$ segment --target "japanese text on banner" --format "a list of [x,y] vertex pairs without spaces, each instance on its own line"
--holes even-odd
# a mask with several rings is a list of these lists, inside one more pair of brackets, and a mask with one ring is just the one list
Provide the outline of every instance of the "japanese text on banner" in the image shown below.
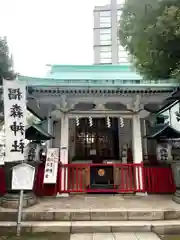
[[4,106],[5,124],[6,144],[5,157],[5,161],[24,161],[25,136],[26,113],[26,88],[25,83],[21,83],[16,80],[10,81],[5,80],[3,81],[4,87]]
[[59,158],[59,148],[49,148],[47,152],[47,156],[46,160],[44,176],[44,184],[55,184],[57,179],[58,166]]

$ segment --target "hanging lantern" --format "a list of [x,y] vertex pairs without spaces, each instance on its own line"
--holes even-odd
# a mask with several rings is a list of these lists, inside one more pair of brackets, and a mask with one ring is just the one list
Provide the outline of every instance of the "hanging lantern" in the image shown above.
[[76,117],[76,126],[79,126],[80,125],[79,118],[80,117]]
[[93,121],[92,117],[89,117],[89,126],[92,127],[93,125]]
[[124,127],[124,121],[122,117],[119,118],[119,123],[121,128]]
[[106,119],[107,127],[110,128],[111,126],[111,121],[109,115]]

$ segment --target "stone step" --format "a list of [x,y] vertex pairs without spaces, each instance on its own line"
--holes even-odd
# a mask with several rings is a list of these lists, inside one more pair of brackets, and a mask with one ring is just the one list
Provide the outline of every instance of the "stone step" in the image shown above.
[[[22,221],[136,221],[142,221],[165,220],[176,220],[180,219],[180,210],[161,210],[163,209],[156,210],[148,209],[150,210],[136,209],[127,210],[117,209],[98,209],[92,210],[84,209],[50,209],[42,211],[37,211],[29,209],[24,209],[22,216]],[[16,221],[17,217],[17,211],[8,209],[0,209],[0,221]]]
[[[29,232],[33,233],[42,232],[52,232],[73,233],[98,233],[121,232],[153,232],[159,235],[170,234],[180,234],[180,220],[167,220],[165,221],[82,221],[66,221],[36,222],[22,222],[22,232]],[[0,233],[16,232],[16,222],[0,222]]]

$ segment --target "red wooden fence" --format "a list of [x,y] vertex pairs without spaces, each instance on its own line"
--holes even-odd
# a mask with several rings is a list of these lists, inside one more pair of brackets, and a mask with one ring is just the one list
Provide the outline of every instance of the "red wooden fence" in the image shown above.
[[170,167],[146,167],[144,168],[145,186],[146,192],[151,193],[174,193],[176,189],[176,188],[173,177],[172,171]]
[[5,176],[5,172],[3,167],[0,167],[0,196],[4,195],[6,193],[6,189]]
[[[144,183],[144,177],[143,164],[65,164],[60,168],[60,172],[61,178],[58,178],[58,188],[59,186],[58,192],[66,193],[77,192],[107,192],[112,193],[135,192],[145,192]],[[93,180],[96,177],[91,177],[93,171],[96,176],[103,174],[99,177],[109,179],[108,185],[104,185],[100,189],[97,184],[93,184]],[[112,179],[110,181],[110,175],[113,175]],[[99,186],[102,186],[99,182]],[[94,189],[93,186],[97,186]],[[104,170],[102,169],[107,168]],[[108,175],[108,177],[105,176]],[[111,186],[111,188],[108,187]]]
[[[43,184],[44,170],[44,164],[40,164],[37,171],[34,187],[34,191],[36,195],[41,196],[50,196],[58,194],[56,193],[87,192],[116,192],[120,193],[137,192],[160,193],[175,193],[175,186],[172,173],[171,168],[159,167],[144,167],[143,164],[110,164],[114,169],[114,179],[113,188],[109,189],[93,189],[89,186],[91,185],[90,178],[90,167],[96,165],[88,164],[73,164],[59,165],[57,179],[57,184]],[[5,176],[3,166],[0,169],[0,195],[2,195],[6,192],[5,181]],[[107,164],[102,164],[102,170],[103,166],[107,166]],[[98,163],[97,166],[101,166]],[[142,178],[142,181],[139,180]]]

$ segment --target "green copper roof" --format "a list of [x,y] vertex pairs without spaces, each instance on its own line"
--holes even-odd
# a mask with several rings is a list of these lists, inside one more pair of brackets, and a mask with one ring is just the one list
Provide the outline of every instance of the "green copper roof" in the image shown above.
[[104,80],[108,79],[115,80],[117,79],[122,80],[140,80],[143,78],[133,70],[131,66],[125,65],[52,65],[51,68],[50,72],[48,73],[46,77],[50,78],[61,79],[66,80],[64,79],[70,80],[68,79],[81,80],[87,79],[92,80],[90,79],[97,80]]
[[170,87],[172,88],[177,86],[177,83],[172,80],[164,80],[166,81],[161,80],[159,81],[145,80],[129,65],[50,65],[50,72],[45,76],[41,78],[36,77],[24,76],[20,76],[17,78],[21,81],[26,81],[28,86],[61,86],[65,87],[69,86],[76,87],[74,86],[81,87],[79,86],[90,87],[122,87],[126,86],[127,87],[135,86],[150,87],[154,86],[155,87]]
[[158,124],[156,125],[152,128],[151,129],[150,135],[145,136],[146,138],[151,139],[171,139],[180,138],[180,132],[175,129],[167,123],[168,124]]
[[43,128],[41,125],[41,123],[37,124],[32,124],[26,127],[26,138],[29,140],[49,140],[53,138],[54,137],[50,134],[44,129]]
[[101,64],[99,65],[49,65],[49,66],[51,69],[51,73],[71,72],[79,72],[77,71],[83,72],[81,71],[86,72],[92,71],[95,72],[135,72],[135,71],[131,65],[111,65]]

